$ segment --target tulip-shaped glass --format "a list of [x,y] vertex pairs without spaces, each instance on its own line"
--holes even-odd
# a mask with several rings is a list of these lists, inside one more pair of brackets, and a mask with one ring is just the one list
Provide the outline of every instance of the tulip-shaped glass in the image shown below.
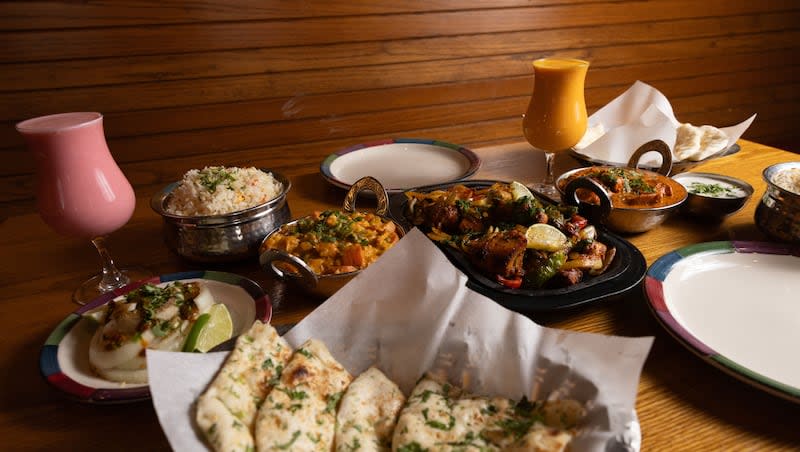
[[553,162],[555,153],[566,151],[580,141],[587,129],[587,115],[584,94],[584,84],[589,62],[577,59],[555,58],[546,58],[533,61],[534,77],[534,89],[526,112],[523,117],[523,130],[526,140],[535,148],[544,152],[546,164],[545,182],[532,185],[535,190],[554,197],[559,196],[554,184]]
[[135,268],[119,270],[115,265],[105,245],[105,236],[127,224],[135,208],[135,196],[132,187],[112,157],[105,140],[102,114],[93,112],[74,112],[38,117],[18,123],[16,129],[24,138],[35,160],[37,183],[36,194],[38,210],[43,220],[54,230],[64,235],[91,240],[98,252],[102,263],[102,272],[82,284],[73,294],[73,301],[82,305],[104,293],[123,286],[129,282],[153,276],[149,271]]

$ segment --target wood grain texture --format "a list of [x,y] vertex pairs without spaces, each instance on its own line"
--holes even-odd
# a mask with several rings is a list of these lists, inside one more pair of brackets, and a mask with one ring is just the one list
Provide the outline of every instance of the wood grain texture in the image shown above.
[[[303,152],[311,163],[339,147],[385,136],[427,136],[470,146],[519,140],[519,118],[529,99],[532,83],[530,60],[547,55],[582,57],[592,61],[586,92],[589,111],[599,108],[638,79],[654,85],[670,98],[681,121],[727,125],[756,113],[760,116],[745,136],[794,148],[798,73],[794,62],[800,50],[800,6],[791,1],[745,2],[671,0],[649,1],[506,0],[494,2],[444,0],[399,2],[355,0],[351,1],[166,1],[0,2],[0,152],[5,164],[0,167],[0,205],[13,211],[32,210],[33,163],[13,125],[21,119],[55,112],[86,110],[103,112],[111,151],[127,171],[157,159],[173,169],[182,161],[196,161],[200,164],[244,162],[260,157],[270,159],[286,152]],[[162,178],[130,174],[135,185],[164,183]]]

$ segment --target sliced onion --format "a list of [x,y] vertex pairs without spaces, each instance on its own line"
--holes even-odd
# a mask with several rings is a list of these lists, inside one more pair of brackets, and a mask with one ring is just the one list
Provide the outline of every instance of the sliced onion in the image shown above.
[[134,359],[144,348],[140,341],[129,341],[114,350],[107,350],[102,339],[103,332],[113,323],[109,322],[105,327],[97,330],[91,340],[89,348],[89,360],[91,365],[98,369],[110,369],[121,365]]
[[141,369],[131,370],[123,369],[96,369],[97,373],[102,377],[108,380],[131,384],[142,384],[147,383],[147,369]]
[[194,303],[198,308],[200,313],[206,312],[215,302],[210,290],[203,284],[199,285],[200,289],[198,295],[194,299]]
[[579,232],[580,239],[585,240],[595,240],[597,237],[597,233],[596,229],[594,225],[588,225]]

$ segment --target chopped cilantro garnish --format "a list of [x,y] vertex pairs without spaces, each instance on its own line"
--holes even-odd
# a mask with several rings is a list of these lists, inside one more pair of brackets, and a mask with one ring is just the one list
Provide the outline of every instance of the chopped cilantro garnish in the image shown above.
[[428,448],[424,448],[417,442],[415,441],[410,443],[402,445],[397,447],[397,452],[428,452]]
[[436,420],[430,420],[428,417],[428,409],[426,408],[421,411],[425,420],[425,424],[431,427],[436,429],[448,431],[452,429],[455,425],[455,417],[449,414],[449,420],[447,424]]
[[692,182],[689,186],[690,193],[704,195],[708,195],[712,197],[724,196],[728,196],[732,195],[733,191],[728,187],[715,183],[708,184],[697,182]]
[[277,389],[283,392],[289,396],[290,400],[302,400],[308,398],[308,394],[304,391],[300,390],[291,390],[289,389],[279,388]]
[[214,193],[218,185],[225,184],[227,188],[232,189],[231,183],[235,181],[234,177],[225,167],[207,167],[199,172],[200,180],[200,184],[210,192]]
[[328,396],[327,404],[324,413],[334,412],[344,392],[338,392]]
[[286,443],[282,444],[275,444],[275,448],[282,450],[286,450],[290,448],[300,435],[302,433],[298,430],[293,432],[291,439]]

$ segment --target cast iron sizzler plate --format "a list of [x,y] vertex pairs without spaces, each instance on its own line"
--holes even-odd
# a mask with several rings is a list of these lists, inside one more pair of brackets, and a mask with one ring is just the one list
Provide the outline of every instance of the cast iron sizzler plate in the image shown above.
[[[554,289],[511,289],[496,282],[481,272],[469,262],[464,254],[448,246],[436,243],[453,264],[468,276],[467,287],[488,297],[509,309],[524,314],[531,314],[564,310],[607,299],[620,295],[634,288],[642,281],[647,269],[646,262],[643,256],[635,246],[599,225],[595,225],[598,232],[598,239],[605,244],[616,248],[616,254],[608,269],[603,274],[590,277],[572,286]],[[391,196],[390,201],[390,214],[394,219],[408,230],[414,227],[405,216],[407,198],[404,192]],[[423,193],[446,189],[458,183],[471,188],[479,188],[488,186],[499,181],[479,180],[473,180],[443,184],[431,185],[408,190]],[[553,201],[537,193],[533,193],[545,203]]]

